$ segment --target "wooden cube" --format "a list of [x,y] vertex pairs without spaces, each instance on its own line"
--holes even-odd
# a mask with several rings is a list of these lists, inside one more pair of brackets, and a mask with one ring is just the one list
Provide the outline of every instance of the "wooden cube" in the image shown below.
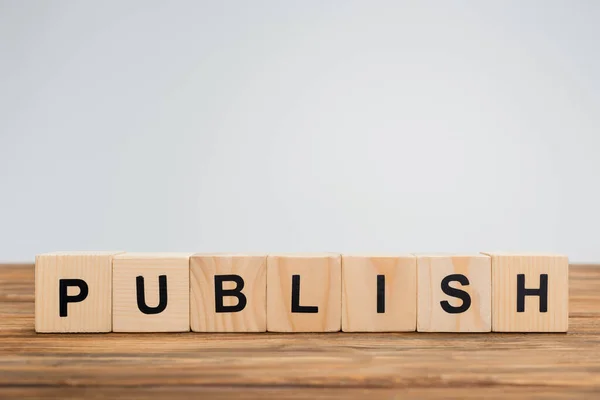
[[113,258],[113,332],[180,332],[189,331],[190,327],[189,310],[189,261],[191,254],[169,253],[126,253]]
[[110,332],[112,325],[112,257],[119,252],[55,252],[36,256],[35,273],[35,330],[40,333],[77,332]]
[[266,332],[266,267],[267,257],[258,255],[194,254],[190,260],[190,281],[191,292],[190,296],[191,326],[192,331],[199,332]]
[[393,332],[416,331],[417,305],[417,278],[416,259],[415,255],[384,256],[366,255],[362,256],[342,255],[342,332]]
[[568,277],[569,271],[568,257],[559,255],[538,255],[495,253],[488,253],[492,260],[492,307],[493,313],[492,330],[496,332],[567,332],[568,328],[569,308]]
[[267,330],[273,332],[332,332],[339,331],[341,327],[341,256],[337,254],[306,254],[302,255],[270,255],[267,259]]
[[491,261],[489,256],[480,254],[476,255],[421,255],[417,257],[418,289],[417,331],[422,332],[491,332]]

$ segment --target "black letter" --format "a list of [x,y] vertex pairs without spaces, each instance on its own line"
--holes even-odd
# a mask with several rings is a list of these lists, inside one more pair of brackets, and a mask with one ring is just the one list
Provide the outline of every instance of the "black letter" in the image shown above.
[[[217,313],[228,312],[238,312],[243,310],[247,303],[246,297],[241,291],[244,287],[244,281],[241,276],[235,275],[214,275],[215,289],[215,305]],[[224,306],[223,301],[223,296],[235,296],[238,300],[238,304],[233,306]],[[223,288],[223,281],[232,281],[236,283],[235,289],[225,290]]]
[[548,288],[548,274],[540,274],[540,289],[525,289],[525,274],[517,274],[517,312],[525,312],[525,296],[540,296],[539,305],[539,311],[543,313],[547,312]]
[[469,285],[469,281],[467,277],[461,274],[453,274],[447,276],[442,280],[441,284],[441,288],[444,293],[450,296],[459,298],[463,300],[463,304],[459,307],[454,307],[450,305],[448,301],[441,301],[440,304],[444,311],[451,314],[455,314],[462,313],[468,310],[471,304],[471,300],[470,295],[466,292],[462,290],[453,288],[449,286],[449,282],[456,281],[464,286]]
[[385,275],[377,275],[377,313],[385,313]]
[[143,276],[137,276],[136,278],[137,300],[137,304],[140,311],[145,314],[151,315],[160,313],[166,309],[168,300],[167,293],[167,279],[166,275],[159,275],[159,302],[158,306],[154,307],[150,307],[146,305],[145,298],[144,280]]
[[318,306],[299,306],[300,300],[300,275],[292,275],[292,296],[291,313],[318,313]]
[[[88,285],[84,280],[80,279],[59,279],[59,313],[60,317],[67,317],[67,307],[68,303],[73,303],[80,302],[86,299],[88,295]],[[67,291],[69,286],[77,286],[80,291],[78,295],[74,296],[68,296]]]

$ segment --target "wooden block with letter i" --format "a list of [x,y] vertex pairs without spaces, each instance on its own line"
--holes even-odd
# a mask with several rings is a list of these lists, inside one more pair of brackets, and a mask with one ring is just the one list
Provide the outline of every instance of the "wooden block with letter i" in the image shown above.
[[417,305],[417,280],[416,257],[412,255],[386,256],[364,255],[342,255],[342,332],[393,332],[416,331]]
[[473,255],[417,255],[418,292],[417,331],[422,332],[491,332],[491,261],[489,256],[478,254]]
[[194,254],[190,259],[190,312],[191,330],[197,332],[266,332],[266,255]]
[[35,332],[46,333],[111,332],[112,320],[112,258],[119,252],[55,252],[36,256],[35,268]]
[[332,332],[339,331],[341,327],[341,256],[337,254],[301,254],[297,255],[269,255],[267,259],[267,330],[273,332]]
[[492,298],[493,312],[492,331],[497,332],[567,332],[569,312],[568,278],[569,272],[568,257],[559,255],[548,255],[497,253],[488,253],[492,260]]
[[184,332],[190,330],[189,315],[189,259],[191,254],[171,253],[125,253],[114,258],[113,263],[113,332]]

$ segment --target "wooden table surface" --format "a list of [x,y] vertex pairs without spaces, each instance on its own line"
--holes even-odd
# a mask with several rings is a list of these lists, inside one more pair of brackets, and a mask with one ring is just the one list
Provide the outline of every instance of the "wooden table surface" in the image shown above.
[[0,398],[122,397],[127,398],[161,397],[172,398],[242,398],[273,397],[278,399],[323,397],[328,398],[505,398],[509,396],[546,399],[555,398],[600,398],[600,266],[582,265],[570,267],[570,330],[568,334],[438,334],[416,333],[351,334],[341,333],[317,334],[203,334],[193,333],[171,334],[35,334],[34,329],[34,271],[32,265],[0,265]]

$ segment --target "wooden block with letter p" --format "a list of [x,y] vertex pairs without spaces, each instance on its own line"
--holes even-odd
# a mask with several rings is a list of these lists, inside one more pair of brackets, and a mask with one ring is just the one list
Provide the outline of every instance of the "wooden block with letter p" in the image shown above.
[[474,255],[417,255],[418,292],[417,331],[422,332],[491,332],[491,261],[489,256],[478,254]]
[[341,327],[341,256],[337,254],[301,254],[297,255],[269,255],[267,259],[267,330],[273,332],[332,332],[339,331]]
[[112,324],[112,258],[119,252],[56,252],[36,256],[35,271],[35,331],[41,333],[111,332]]
[[417,305],[417,280],[416,259],[415,255],[384,256],[354,255],[342,255],[342,331],[347,332],[393,332],[416,331]]
[[189,259],[192,254],[172,253],[126,253],[113,258],[113,332],[184,332],[190,330],[189,309]]
[[492,298],[493,310],[492,331],[497,332],[567,332],[569,314],[568,276],[569,272],[568,257],[559,255],[548,255],[497,253],[488,253],[492,258]]
[[190,293],[191,330],[197,332],[266,332],[266,256],[254,255],[194,254],[190,259]]

